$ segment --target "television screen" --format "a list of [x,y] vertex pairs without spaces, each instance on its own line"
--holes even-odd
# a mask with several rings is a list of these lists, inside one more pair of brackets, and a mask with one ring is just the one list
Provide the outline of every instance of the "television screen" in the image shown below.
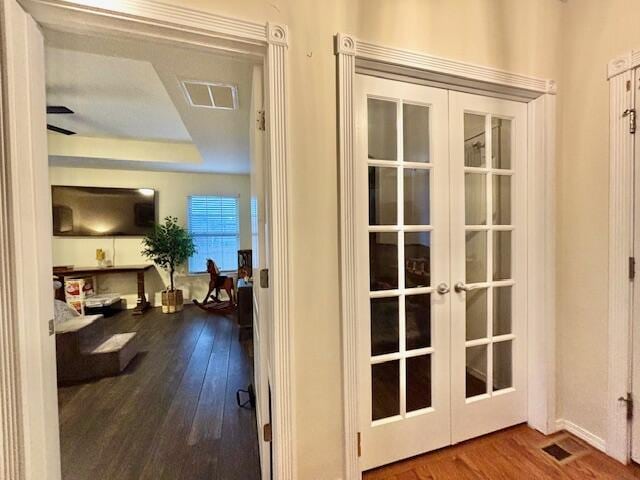
[[143,188],[136,189],[68,186],[52,186],[53,228],[53,236],[143,236],[153,231],[153,227],[156,220],[156,193],[153,189]]

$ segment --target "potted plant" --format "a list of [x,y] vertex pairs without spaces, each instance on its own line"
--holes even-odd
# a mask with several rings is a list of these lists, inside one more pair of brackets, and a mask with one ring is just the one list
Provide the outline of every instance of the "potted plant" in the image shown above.
[[183,309],[183,299],[182,290],[175,289],[174,276],[176,268],[187,261],[196,251],[194,243],[190,233],[184,228],[179,225],[177,217],[167,216],[162,224],[154,224],[154,232],[144,237],[142,254],[169,273],[170,279],[170,287],[162,292],[162,313],[172,313]]

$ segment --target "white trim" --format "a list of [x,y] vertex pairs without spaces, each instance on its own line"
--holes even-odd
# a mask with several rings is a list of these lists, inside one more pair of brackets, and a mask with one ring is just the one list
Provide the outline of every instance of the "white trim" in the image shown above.
[[421,70],[499,85],[523,89],[534,92],[556,94],[556,83],[552,80],[541,79],[509,72],[502,70],[444,58],[408,50],[384,46],[360,40],[345,34],[338,34],[338,54],[346,55],[350,52],[359,58],[366,59],[414,68]]
[[608,336],[607,453],[623,463],[629,462],[629,423],[627,419],[625,404],[619,401],[618,397],[625,397],[630,390],[630,357],[632,285],[628,275],[629,257],[633,256],[633,202],[634,194],[633,147],[634,137],[629,132],[629,119],[621,115],[628,108],[633,108],[633,71],[627,69],[610,79],[610,144],[609,215]]
[[356,58],[365,59],[484,82],[497,91],[503,86],[519,88],[540,94],[529,105],[529,146],[530,160],[528,200],[531,230],[537,233],[529,241],[530,293],[528,297],[529,351],[529,376],[532,388],[528,390],[528,413],[530,425],[544,433],[550,433],[555,427],[555,227],[554,223],[555,193],[555,132],[556,124],[555,101],[556,85],[553,80],[545,80],[400,49],[386,47],[358,40],[350,35],[339,33],[335,39],[335,51],[338,69],[338,101],[340,182],[341,298],[345,443],[345,479],[361,479],[357,450],[358,414],[357,383],[357,293],[353,287],[355,283],[355,260],[357,252],[354,227],[355,198],[353,189],[355,170],[355,147],[354,86]]
[[528,352],[528,425],[546,434],[553,432],[556,410],[555,367],[556,363],[555,272],[555,190],[555,141],[556,97],[552,95],[543,95],[528,103],[528,145],[529,151],[528,160],[528,294],[527,298]]
[[634,49],[617,56],[609,61],[607,67],[607,72],[608,80],[627,71],[635,69],[640,66],[640,50],[636,50]]
[[[289,174],[290,162],[288,127],[288,31],[285,25],[240,20],[149,0],[122,0],[107,3],[101,0],[22,0],[22,5],[40,24],[59,29],[81,32],[127,34],[151,39],[193,44],[212,49],[246,55],[265,63],[266,90],[268,94],[267,125],[270,157],[269,162],[272,215],[270,222],[272,236],[271,279],[273,300],[274,344],[272,355],[272,372],[274,451],[274,478],[289,480],[297,477],[297,465],[295,430],[295,407],[293,365],[293,335],[291,323],[291,301],[290,252],[292,248],[288,229],[290,202]],[[9,409],[2,405],[4,411],[15,412],[22,403],[26,409],[37,408],[30,398],[20,397],[13,399],[6,395],[3,383],[0,397],[9,401]],[[17,447],[15,432],[3,430],[0,445],[9,445],[21,456],[26,441],[21,437]],[[17,321],[10,314],[0,316],[0,333]],[[19,470],[12,470],[8,478],[19,480],[25,477]],[[11,127],[13,119],[5,118],[6,126]],[[53,479],[59,476],[59,472],[48,472]],[[46,397],[47,401],[55,406],[56,399]],[[8,359],[2,354],[2,369]],[[3,183],[0,190],[6,192],[6,179]],[[17,254],[15,249],[11,248],[8,256]],[[20,365],[10,365],[13,371],[18,370]],[[18,161],[9,155],[10,164]],[[2,242],[1,247],[5,253],[6,243]],[[49,364],[55,364],[55,360],[48,358]]]
[[606,443],[604,439],[577,425],[565,419],[558,419],[555,423],[555,431],[566,431],[572,434],[598,450],[602,452],[607,453]]

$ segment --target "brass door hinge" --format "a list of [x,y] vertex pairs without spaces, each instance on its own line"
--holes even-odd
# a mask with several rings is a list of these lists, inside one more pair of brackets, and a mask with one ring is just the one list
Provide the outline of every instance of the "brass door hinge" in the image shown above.
[[636,110],[632,108],[633,109],[627,109],[623,112],[622,116],[625,117],[629,117],[629,133],[634,134],[635,134],[636,130]]
[[265,112],[264,110],[259,110],[257,113],[257,120],[256,118],[257,126],[258,130],[263,131],[267,130],[266,129],[266,125]]
[[50,319],[48,322],[48,330],[49,336],[51,336],[55,334],[55,324],[54,319]]
[[361,432],[358,432],[357,435],[357,449],[358,457],[361,457],[362,453],[361,436]]
[[627,414],[627,419],[630,420],[633,418],[633,408],[634,404],[631,392],[627,392],[626,397],[619,397],[618,401],[624,402],[626,404]]
[[632,280],[635,278],[635,257],[629,257],[629,279]]
[[272,442],[272,427],[270,423],[263,425],[263,440],[266,442]]
[[260,271],[260,287],[263,288],[269,288],[269,270],[267,269],[263,269],[261,270]]

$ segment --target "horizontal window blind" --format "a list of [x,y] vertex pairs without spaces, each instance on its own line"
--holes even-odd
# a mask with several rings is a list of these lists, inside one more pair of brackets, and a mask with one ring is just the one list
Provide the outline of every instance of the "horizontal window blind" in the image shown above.
[[235,270],[237,266],[237,252],[239,248],[239,203],[237,197],[215,196],[189,196],[188,214],[189,229],[193,237],[197,252],[189,260],[189,272],[206,272],[206,263],[209,258],[213,259],[221,270]]

